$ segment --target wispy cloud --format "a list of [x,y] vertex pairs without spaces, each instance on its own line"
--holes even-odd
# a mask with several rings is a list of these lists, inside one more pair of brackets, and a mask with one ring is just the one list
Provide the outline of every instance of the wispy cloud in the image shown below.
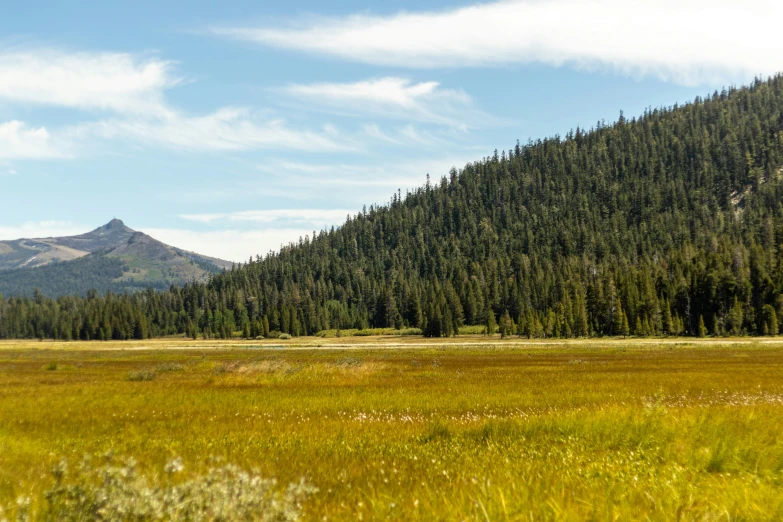
[[400,140],[391,136],[386,132],[382,130],[378,124],[373,123],[371,124],[366,124],[362,126],[362,132],[367,136],[373,139],[383,142],[396,145],[402,145],[403,141]]
[[143,59],[124,53],[79,52],[71,53],[53,49],[0,50],[0,98],[18,103],[47,105],[89,110],[111,111],[121,113],[144,114],[159,114],[167,111],[162,99],[163,91],[181,82],[172,73],[172,63],[155,58]]
[[231,261],[240,262],[246,262],[249,258],[279,250],[280,246],[295,242],[301,237],[311,235],[313,229],[301,228],[273,228],[258,230],[241,230],[235,229],[212,231],[198,231],[169,228],[144,228],[142,231],[167,244],[198,253]]
[[307,101],[311,108],[323,110],[333,110],[363,116],[375,116],[453,126],[464,126],[476,121],[481,121],[486,125],[492,119],[475,108],[472,98],[463,91],[442,88],[439,83],[434,81],[415,83],[408,79],[395,77],[386,77],[351,83],[332,83],[292,84],[281,90],[288,95]]
[[[638,0],[508,0],[434,12],[402,13],[390,16],[357,15],[338,18],[318,18],[286,28],[277,26],[216,28],[213,34],[256,42],[263,45],[328,55],[383,66],[425,68],[495,66],[518,63],[541,63],[554,66],[569,65],[578,68],[606,68],[629,76],[648,76],[688,85],[745,79],[755,74],[771,74],[783,69],[783,45],[779,25],[783,15],[783,4],[777,0],[752,0],[738,3],[732,0]],[[426,91],[430,86],[421,83],[419,89]]]
[[79,126],[72,132],[85,137],[96,136],[106,139],[122,139],[165,148],[187,150],[232,151],[271,148],[323,151],[350,151],[353,146],[349,139],[342,137],[332,129],[324,129],[320,132],[292,128],[284,120],[259,118],[246,108],[224,108],[205,116],[191,116],[171,111],[166,117],[141,119],[105,120]]
[[56,237],[76,235],[83,233],[93,228],[88,226],[79,226],[69,221],[65,221],[47,220],[49,221],[28,222],[15,226],[8,226],[0,225],[0,240],[12,240],[24,238],[37,238]]
[[285,209],[255,210],[226,213],[198,214],[186,214],[178,216],[186,220],[207,223],[212,223],[221,221],[239,223],[285,224],[286,226],[305,223],[319,228],[323,226],[339,224],[345,220],[346,216],[353,213],[349,210],[335,209]]
[[0,159],[5,160],[40,159],[59,158],[68,157],[67,147],[63,144],[56,146],[46,127],[32,127],[21,121],[14,120],[0,123]]
[[144,59],[124,53],[72,52],[44,49],[4,51],[0,48],[0,101],[5,100],[13,105],[44,105],[86,110],[100,115],[97,119],[53,128],[33,127],[21,121],[0,122],[0,159],[30,159],[64,157],[86,154],[99,148],[97,139],[126,140],[161,148],[194,151],[232,151],[271,148],[323,151],[342,151],[351,149],[354,145],[332,127],[317,130],[293,128],[283,120],[264,117],[257,111],[240,107],[224,107],[207,114],[189,114],[170,105],[165,98],[165,91],[182,82],[173,75],[171,62],[155,59]]
[[375,187],[385,190],[384,195],[391,197],[393,189],[410,189],[422,186],[428,173],[435,179],[446,176],[452,167],[460,169],[473,159],[466,156],[400,161],[377,164],[318,164],[272,159],[259,166],[259,170],[276,176],[280,183],[296,186],[335,187]]

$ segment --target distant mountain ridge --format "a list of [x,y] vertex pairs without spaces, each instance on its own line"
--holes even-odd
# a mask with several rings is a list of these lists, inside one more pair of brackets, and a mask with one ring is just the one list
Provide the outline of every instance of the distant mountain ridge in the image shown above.
[[36,288],[46,295],[86,294],[89,290],[123,292],[132,292],[151,287],[160,289],[167,288],[172,284],[182,284],[193,281],[205,282],[210,275],[231,267],[232,263],[169,246],[143,233],[129,228],[120,219],[112,219],[109,223],[84,234],[66,237],[26,238],[0,242],[0,295],[31,295]]

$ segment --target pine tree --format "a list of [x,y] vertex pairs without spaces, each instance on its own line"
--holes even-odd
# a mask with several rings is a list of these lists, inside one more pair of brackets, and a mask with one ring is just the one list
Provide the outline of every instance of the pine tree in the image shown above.
[[264,338],[269,338],[270,336],[270,330],[269,321],[266,315],[265,315],[262,322],[263,328],[262,334]]
[[668,301],[664,301],[663,312],[664,327],[666,335],[676,335],[674,323],[670,308]]
[[512,334],[514,329],[514,325],[512,320],[508,311],[505,311],[501,319],[500,326],[500,330],[501,338],[504,339],[508,336]]
[[621,334],[625,337],[629,336],[630,332],[629,324],[627,316],[623,310],[622,315],[622,321]]
[[707,329],[705,325],[704,320],[702,315],[699,316],[698,333],[698,337],[702,337],[700,338],[706,337],[707,333]]
[[[623,335],[622,333],[624,329],[624,320],[625,314],[621,302],[619,298],[617,298],[613,312],[613,331],[612,329],[614,335]],[[625,320],[627,323],[627,316]]]
[[778,323],[777,314],[774,307],[768,304],[763,306],[763,334],[773,336],[777,335],[779,331],[779,327]]
[[490,310],[488,311],[487,330],[487,335],[493,336],[497,329],[497,322],[494,313]]

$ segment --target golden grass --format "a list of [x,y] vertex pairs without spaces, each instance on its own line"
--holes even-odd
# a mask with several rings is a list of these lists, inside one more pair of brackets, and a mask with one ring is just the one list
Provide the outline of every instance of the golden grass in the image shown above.
[[[478,338],[458,338],[455,345],[418,339],[355,339],[230,342],[168,340],[133,343],[0,343],[0,504],[11,505],[18,496],[30,496],[34,510],[46,504],[42,494],[51,484],[49,470],[64,457],[75,463],[85,454],[100,455],[108,451],[136,458],[143,473],[161,475],[164,464],[179,456],[184,464],[183,479],[206,474],[209,456],[290,484],[303,478],[319,489],[304,505],[306,520],[409,519],[442,520],[544,520],[625,519],[774,520],[783,518],[783,343],[748,340],[633,340],[544,343],[503,343]],[[137,373],[150,373],[152,380],[130,380]]]

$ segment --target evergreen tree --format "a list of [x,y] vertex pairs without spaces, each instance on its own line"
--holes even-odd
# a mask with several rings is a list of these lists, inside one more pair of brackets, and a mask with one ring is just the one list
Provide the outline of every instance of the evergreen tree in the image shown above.
[[497,322],[494,314],[490,309],[487,316],[488,317],[487,324],[487,335],[493,336],[497,329]]
[[629,336],[630,335],[630,331],[629,324],[627,316],[623,310],[622,315],[622,320],[621,335],[625,337]]
[[512,334],[514,330],[514,324],[512,320],[508,311],[505,311],[501,319],[500,325],[499,325],[501,337],[503,339]]
[[773,336],[777,335],[779,332],[779,328],[777,316],[775,309],[772,305],[766,304],[763,308],[763,334]]
[[702,315],[699,316],[698,333],[698,337],[702,337],[700,338],[706,337],[707,333],[707,329],[705,325],[704,320]]

